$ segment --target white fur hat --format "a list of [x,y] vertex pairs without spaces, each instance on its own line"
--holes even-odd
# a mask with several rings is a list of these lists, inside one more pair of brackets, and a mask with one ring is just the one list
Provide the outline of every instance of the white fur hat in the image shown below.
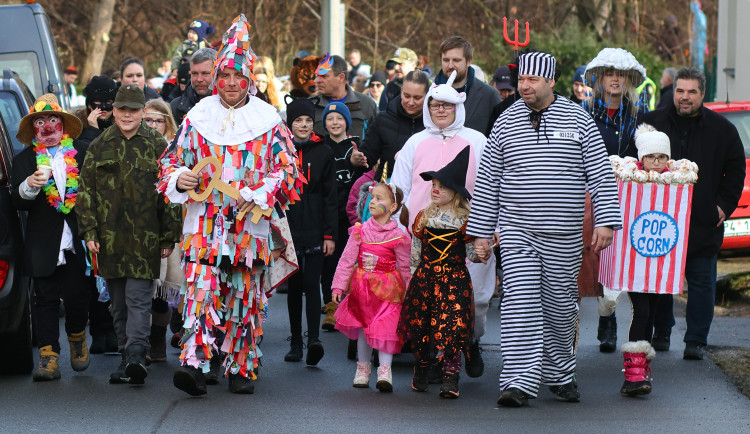
[[669,137],[664,133],[655,129],[653,126],[644,123],[635,131],[635,140],[638,153],[638,159],[641,160],[644,156],[652,154],[664,154],[671,158],[671,149]]

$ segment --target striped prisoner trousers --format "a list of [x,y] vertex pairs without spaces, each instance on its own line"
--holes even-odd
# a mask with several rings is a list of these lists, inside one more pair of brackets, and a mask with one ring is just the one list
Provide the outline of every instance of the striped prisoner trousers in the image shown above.
[[576,362],[574,343],[578,313],[577,297],[578,299],[577,279],[582,257],[582,233],[553,233],[533,232],[517,229],[499,228],[499,245],[503,270],[503,281],[504,295],[501,307],[501,345],[503,364],[499,385],[501,391],[513,387],[521,390],[536,397],[540,384],[561,385],[572,380],[575,372]]

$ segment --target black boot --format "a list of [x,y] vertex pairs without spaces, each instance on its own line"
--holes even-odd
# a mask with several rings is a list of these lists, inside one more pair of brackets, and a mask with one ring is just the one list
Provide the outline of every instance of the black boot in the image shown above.
[[421,392],[426,392],[428,389],[430,383],[428,377],[428,373],[429,367],[428,363],[423,361],[424,362],[415,362],[414,367],[414,372],[412,381],[411,386],[414,391]]
[[251,379],[243,376],[239,374],[229,374],[229,380],[228,389],[231,393],[240,394],[254,394],[254,385]]
[[356,360],[357,358],[357,340],[349,339],[349,341],[347,351],[347,358],[350,360]]
[[105,344],[105,352],[110,354],[114,354],[118,353],[119,348],[117,336],[114,330],[104,332]]
[[316,365],[323,358],[324,354],[324,349],[322,344],[320,340],[316,338],[308,338],[307,348],[306,365]]
[[433,359],[429,366],[428,373],[427,372],[429,384],[441,384],[443,380],[443,363],[442,358],[438,359]]
[[151,362],[167,362],[166,343],[166,326],[158,326],[152,325],[149,339],[150,343],[149,357]]
[[614,352],[616,348],[617,334],[617,328],[616,317],[613,315],[606,317],[600,316],[599,321],[598,333],[597,337],[600,342],[600,352],[609,353]]
[[124,355],[124,351],[121,355],[121,362],[117,369],[110,374],[109,384],[124,384],[129,382],[129,379],[125,372],[127,364],[125,353]]
[[455,371],[449,370],[444,373],[441,389],[439,394],[440,398],[449,399],[455,399],[459,397],[459,390],[458,385],[459,377],[459,373]]
[[125,372],[126,376],[129,377],[129,384],[144,384],[147,375],[146,362],[146,347],[140,344],[131,344],[126,350],[126,358],[127,362]]
[[105,335],[102,333],[92,334],[92,342],[88,352],[91,354],[104,354],[106,346]]
[[302,360],[303,354],[303,345],[301,336],[292,336],[287,339],[291,341],[290,346],[290,351],[285,355],[284,360],[288,362],[298,362]]
[[474,378],[480,377],[483,373],[484,369],[484,363],[481,354],[481,348],[478,339],[472,343],[469,352],[465,353],[465,358],[466,364],[465,368],[468,376]]
[[664,329],[655,329],[653,334],[652,343],[652,347],[657,351],[669,351],[670,345],[671,332],[671,328]]
[[210,360],[210,370],[208,374],[205,374],[205,383],[208,385],[217,385],[221,376],[221,362],[223,357],[220,355],[213,355]]
[[190,366],[180,366],[175,372],[173,376],[173,383],[175,387],[193,396],[199,396],[207,393],[205,376],[201,370]]

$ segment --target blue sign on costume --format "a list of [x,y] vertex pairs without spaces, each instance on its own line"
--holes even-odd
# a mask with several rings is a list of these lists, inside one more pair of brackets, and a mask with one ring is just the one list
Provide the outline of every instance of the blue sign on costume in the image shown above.
[[648,211],[638,216],[630,228],[630,241],[632,246],[641,256],[648,257],[654,257],[663,256],[667,254],[676,246],[679,235],[676,219],[665,213],[657,211]]

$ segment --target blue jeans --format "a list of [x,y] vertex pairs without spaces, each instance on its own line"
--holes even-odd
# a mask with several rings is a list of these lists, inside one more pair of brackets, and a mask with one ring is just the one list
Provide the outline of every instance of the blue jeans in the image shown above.
[[[717,262],[717,254],[711,257],[687,258],[685,269],[685,276],[688,286],[688,298],[686,314],[687,330],[684,337],[684,342],[696,342],[700,344],[707,344],[707,338],[713,317],[716,288]],[[657,314],[654,325],[659,330],[671,328],[675,324],[671,296],[663,296],[657,304]]]

